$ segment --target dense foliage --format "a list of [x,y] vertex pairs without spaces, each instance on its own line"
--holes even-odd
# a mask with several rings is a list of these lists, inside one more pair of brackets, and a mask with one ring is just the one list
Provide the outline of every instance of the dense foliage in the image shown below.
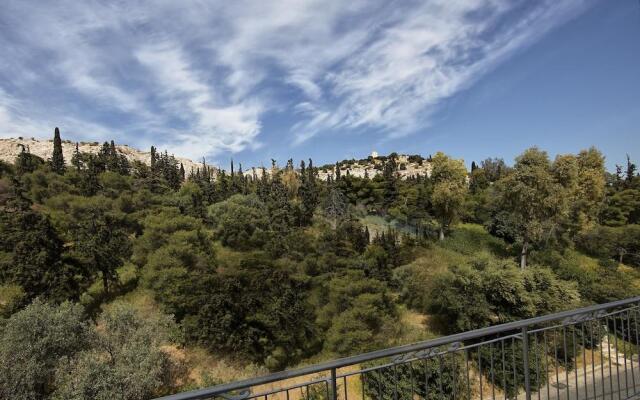
[[[440,153],[426,159],[414,155],[400,162],[397,155],[358,161],[352,160],[325,167],[335,171],[324,181],[311,160],[296,169],[291,159],[284,168],[242,170],[242,166],[225,171],[205,165],[189,172],[173,157],[152,147],[150,165],[128,161],[112,142],[103,144],[95,155],[76,152],[71,160],[63,160],[59,130],[55,130],[51,160],[42,160],[23,149],[13,165],[0,162],[0,336],[0,398],[100,398],[143,399],[190,383],[165,347],[170,344],[178,348],[201,347],[214,354],[276,370],[312,359],[323,359],[372,350],[407,340],[404,317],[409,312],[432,316],[424,332],[446,334],[540,315],[588,303],[609,301],[637,294],[640,262],[640,178],[632,161],[612,174],[605,172],[603,155],[594,148],[553,160],[537,147],[526,150],[510,168],[502,159],[487,159],[467,170],[463,162]],[[147,293],[160,309],[154,318],[117,300],[134,293]],[[399,178],[408,161],[427,166],[430,173]],[[370,163],[379,174],[360,177],[347,172],[359,162]],[[451,371],[439,376],[434,366],[428,370],[448,388]]]

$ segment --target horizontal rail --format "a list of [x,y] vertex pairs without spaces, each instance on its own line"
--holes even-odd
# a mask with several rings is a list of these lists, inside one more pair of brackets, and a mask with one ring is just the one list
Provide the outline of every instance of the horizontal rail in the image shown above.
[[186,400],[205,399],[239,390],[321,372],[325,372],[370,361],[441,346],[456,342],[462,342],[506,332],[521,330],[524,328],[583,314],[592,313],[640,302],[640,296],[632,298],[570,310],[533,318],[511,322],[429,340],[361,354],[304,367],[274,373],[262,376],[224,384],[202,389],[180,393],[159,398],[156,400]]

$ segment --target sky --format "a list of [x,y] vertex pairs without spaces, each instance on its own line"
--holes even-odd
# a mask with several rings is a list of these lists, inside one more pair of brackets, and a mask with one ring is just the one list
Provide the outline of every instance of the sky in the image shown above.
[[283,164],[289,159],[312,159],[318,165],[348,158],[365,158],[373,151],[429,155],[441,150],[468,163],[498,156],[509,162],[527,147],[538,145],[553,156],[596,146],[606,155],[608,168],[625,161],[626,153],[640,159],[640,0],[280,0],[274,1],[160,0],[148,1],[2,0],[0,7],[0,137],[51,138],[54,126],[60,127],[63,138],[76,141],[111,141],[144,149],[154,145],[173,154],[225,166],[231,158],[248,166],[270,165],[272,158]]

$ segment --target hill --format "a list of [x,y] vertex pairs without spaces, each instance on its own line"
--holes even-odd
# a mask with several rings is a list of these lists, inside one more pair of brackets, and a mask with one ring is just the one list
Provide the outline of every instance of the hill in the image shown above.
[[[20,152],[23,145],[31,153],[46,160],[50,158],[53,150],[53,140],[41,140],[32,138],[28,139],[20,138],[12,138],[0,139],[0,160],[9,163],[13,163]],[[151,156],[149,152],[142,151],[127,145],[116,145],[116,150],[127,158],[130,162],[137,161],[150,165]],[[79,152],[96,154],[99,152],[102,145],[97,142],[78,142]],[[75,151],[76,143],[71,141],[63,141],[62,146],[65,162],[69,165]],[[183,164],[185,171],[195,170],[200,164],[186,158],[175,157],[179,162]]]

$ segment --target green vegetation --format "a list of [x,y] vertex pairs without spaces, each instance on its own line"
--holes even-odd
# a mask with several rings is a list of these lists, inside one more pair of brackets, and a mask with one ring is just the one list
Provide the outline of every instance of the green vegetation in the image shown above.
[[[311,159],[296,170],[291,159],[283,167],[244,173],[232,164],[229,172],[205,165],[187,173],[175,158],[152,147],[150,165],[126,160],[113,143],[104,143],[97,154],[75,153],[69,166],[64,164],[59,130],[55,130],[51,160],[42,160],[23,149],[13,165],[0,165],[0,398],[99,399],[143,399],[182,389],[244,377],[247,373],[284,368],[534,316],[591,303],[611,301],[640,293],[640,179],[632,162],[612,174],[605,172],[603,156],[594,148],[551,160],[542,149],[527,149],[510,168],[501,159],[486,159],[467,171],[463,162],[440,153],[429,159],[411,155],[410,162],[431,163],[432,173],[400,179],[398,171],[408,168],[395,154],[357,163],[375,163],[376,177],[356,177],[345,171],[354,160],[323,167],[336,173],[321,181]],[[430,378],[446,387],[460,369],[446,367],[441,375],[435,365],[428,365]],[[385,382],[372,374],[364,390],[372,394]],[[400,374],[410,376],[409,367]]]

